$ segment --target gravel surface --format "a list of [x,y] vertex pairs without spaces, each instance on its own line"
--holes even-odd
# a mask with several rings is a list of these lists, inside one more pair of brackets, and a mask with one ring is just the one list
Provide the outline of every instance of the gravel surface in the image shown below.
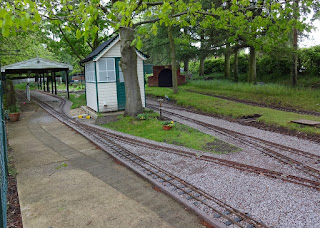
[[[164,104],[163,109],[174,113],[206,123],[207,123],[243,134],[272,142],[281,145],[315,154],[320,156],[320,145],[316,143],[290,136],[258,129],[253,127],[243,125],[216,118],[176,109],[174,105],[168,104]],[[197,124],[182,119],[174,116],[170,116],[163,114],[163,115],[172,119],[173,120],[189,126],[211,135],[236,146],[242,149],[242,151],[231,154],[214,155],[218,157],[247,164],[278,171],[293,175],[304,177],[309,177],[294,169],[289,165],[285,165],[270,157],[262,154],[261,151],[249,145],[247,145],[241,140],[235,139],[234,137],[226,136]],[[320,165],[319,161],[311,160],[291,153],[287,151],[277,149],[267,146],[267,148],[271,148],[278,152],[297,160],[312,167],[320,170]],[[157,102],[148,100],[148,104],[158,105]]]
[[[140,146],[134,146],[119,142],[120,145],[168,171],[221,200],[244,213],[249,213],[258,220],[262,220],[267,226],[282,227],[320,227],[320,192],[309,188],[275,179],[268,178],[262,175],[258,175],[240,171],[235,169],[192,158],[184,157],[170,153]],[[318,144],[292,137],[265,131],[215,118],[174,109],[174,107],[165,105],[165,108],[173,112],[210,123],[248,135],[253,135],[256,137],[269,140],[276,143],[307,151],[316,154],[320,154]],[[292,174],[300,174],[298,171],[286,165],[280,163],[275,160],[265,156],[253,148],[244,146],[241,142],[224,136],[224,138],[212,131],[207,130],[203,127],[176,119],[178,121],[212,135],[237,146],[243,148],[243,151],[224,155],[210,155],[256,166],[270,168]],[[107,132],[112,132],[120,135],[138,139],[137,137],[106,129]],[[156,146],[157,145],[163,145],[174,148],[183,148],[178,146],[161,143],[153,142]],[[201,152],[190,149],[184,150],[202,154]],[[139,138],[140,141],[149,142],[153,141]]]

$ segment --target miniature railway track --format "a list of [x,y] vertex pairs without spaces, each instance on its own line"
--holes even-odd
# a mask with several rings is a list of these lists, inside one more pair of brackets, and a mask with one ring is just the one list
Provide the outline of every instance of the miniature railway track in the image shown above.
[[[319,182],[320,178],[320,170],[316,169],[304,164],[301,162],[282,154],[275,150],[280,150],[288,152],[297,155],[305,157],[309,159],[313,159],[318,162],[320,161],[320,156],[310,153],[278,144],[271,142],[255,137],[246,135],[242,133],[237,132],[200,121],[172,112],[162,109],[162,113],[170,116],[174,116],[187,121],[192,122],[198,125],[205,127],[222,135],[233,138],[241,143],[254,148],[258,150],[262,153],[266,155],[276,159],[295,168],[312,177]],[[158,109],[157,105],[149,105],[147,106],[154,109]]]
[[261,104],[261,103],[243,100],[228,97],[219,95],[215,95],[207,93],[203,93],[194,91],[191,89],[184,90],[188,92],[204,95],[207,96],[214,97],[218,98],[235,102],[260,107],[268,108],[281,111],[296,113],[301,114],[317,116],[320,116],[320,112],[315,111],[301,110],[293,108],[288,108],[272,105]]
[[156,165],[131,152],[115,142],[115,139],[105,134],[101,134],[100,130],[74,120],[60,111],[63,110],[64,102],[61,103],[57,111],[47,104],[34,97],[32,98],[45,110],[59,120],[83,135],[97,145],[102,148],[113,157],[125,164],[135,172],[150,180],[169,194],[174,198],[178,199],[182,202],[189,205],[189,207],[201,216],[211,225],[215,227],[220,227],[232,225],[245,228],[262,227],[267,227],[265,224],[253,218],[249,214],[243,213],[193,185],[185,181]]
[[[167,147],[132,139],[108,132],[105,131],[105,130],[95,126],[91,126],[87,125],[86,127],[93,131],[98,131],[101,136],[101,134],[109,138],[112,138],[118,141],[121,141],[133,146],[142,146],[151,149],[155,149],[160,150],[167,153],[173,153],[178,155],[197,159],[202,160],[229,167],[235,168],[242,171],[245,171],[261,175],[264,175],[271,178],[280,179],[284,181],[293,183],[320,190],[320,182],[292,175],[288,175],[283,173],[254,166],[244,164],[223,159],[215,158],[210,156],[204,155],[197,155],[193,153],[182,150],[175,149]],[[320,156],[298,150],[284,146],[272,143],[266,140],[262,140],[266,145],[271,146],[279,146],[295,153],[306,157],[320,160]],[[66,102],[62,97],[57,97],[61,102],[58,108],[59,112],[63,112],[63,108]],[[206,128],[208,125],[206,123]],[[204,123],[199,121],[197,122]]]
[[[313,188],[320,191],[320,182],[313,180],[292,175],[288,175],[284,173],[271,170],[250,165],[248,165],[236,162],[204,155],[199,155],[183,150],[174,149],[169,147],[161,146],[130,138],[115,134],[107,131],[97,126],[91,126],[85,124],[85,127],[91,131],[97,133],[106,137],[114,139],[136,147],[143,147],[151,149],[154,149],[168,153],[173,153],[178,155],[205,161],[237,169],[243,171],[254,173],[259,175],[263,175],[268,177],[276,179],[280,179],[284,181],[304,186]],[[58,112],[63,113],[63,109],[66,102],[64,98],[53,96],[58,98],[61,102],[58,108]],[[314,159],[313,155],[320,159],[320,156],[309,153],[308,152],[306,156],[303,151],[296,150],[296,154],[297,153]],[[294,148],[284,147],[291,151],[295,150]],[[264,143],[265,141],[269,146],[270,142],[263,140]],[[279,146],[281,145],[275,144]]]

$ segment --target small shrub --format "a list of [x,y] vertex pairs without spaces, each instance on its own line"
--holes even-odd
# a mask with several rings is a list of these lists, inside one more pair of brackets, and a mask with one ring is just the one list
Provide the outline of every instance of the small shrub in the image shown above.
[[20,106],[16,104],[17,105],[12,105],[8,107],[9,114],[10,113],[15,113],[20,112]]
[[141,120],[147,120],[149,116],[148,115],[147,113],[141,113],[143,114],[138,114],[136,118],[136,119]]
[[171,127],[175,126],[175,125],[174,121],[164,121],[160,123],[164,126],[168,126]]

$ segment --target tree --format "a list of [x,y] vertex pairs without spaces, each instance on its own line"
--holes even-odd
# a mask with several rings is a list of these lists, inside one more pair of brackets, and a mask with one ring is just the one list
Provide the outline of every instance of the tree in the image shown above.
[[[77,8],[77,15],[82,13],[84,15],[82,21],[84,25],[84,31],[79,31],[85,38],[91,28],[96,26],[92,26],[95,19],[103,12],[105,17],[114,22],[113,25],[116,30],[118,30],[121,38],[121,60],[120,65],[122,69],[125,81],[126,95],[126,105],[125,114],[127,115],[134,116],[142,112],[142,105],[136,67],[136,54],[134,44],[139,50],[142,45],[141,38],[134,39],[134,31],[141,25],[149,23],[154,23],[152,27],[152,31],[155,32],[158,24],[165,24],[167,27],[178,24],[186,25],[186,20],[187,14],[191,14],[198,10],[200,6],[199,4],[187,3],[180,1],[173,3],[167,0],[162,2],[150,1],[138,1],[128,0],[126,1],[112,1],[112,7],[109,5],[100,5],[97,1],[93,1],[87,4],[81,2]],[[137,18],[140,18],[144,15],[147,20],[137,22]],[[70,4],[62,2],[60,4],[69,9]],[[70,15],[76,18],[78,17],[74,14]]]

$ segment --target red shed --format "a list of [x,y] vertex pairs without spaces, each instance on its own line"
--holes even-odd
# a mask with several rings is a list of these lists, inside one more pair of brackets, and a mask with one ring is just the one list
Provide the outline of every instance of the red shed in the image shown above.
[[[149,76],[148,79],[148,86],[151,87],[172,87],[172,66],[170,65],[167,65],[163,66],[153,66],[153,76]],[[186,83],[186,79],[184,75],[180,75],[180,69],[177,69],[177,75],[178,85],[182,85]]]

